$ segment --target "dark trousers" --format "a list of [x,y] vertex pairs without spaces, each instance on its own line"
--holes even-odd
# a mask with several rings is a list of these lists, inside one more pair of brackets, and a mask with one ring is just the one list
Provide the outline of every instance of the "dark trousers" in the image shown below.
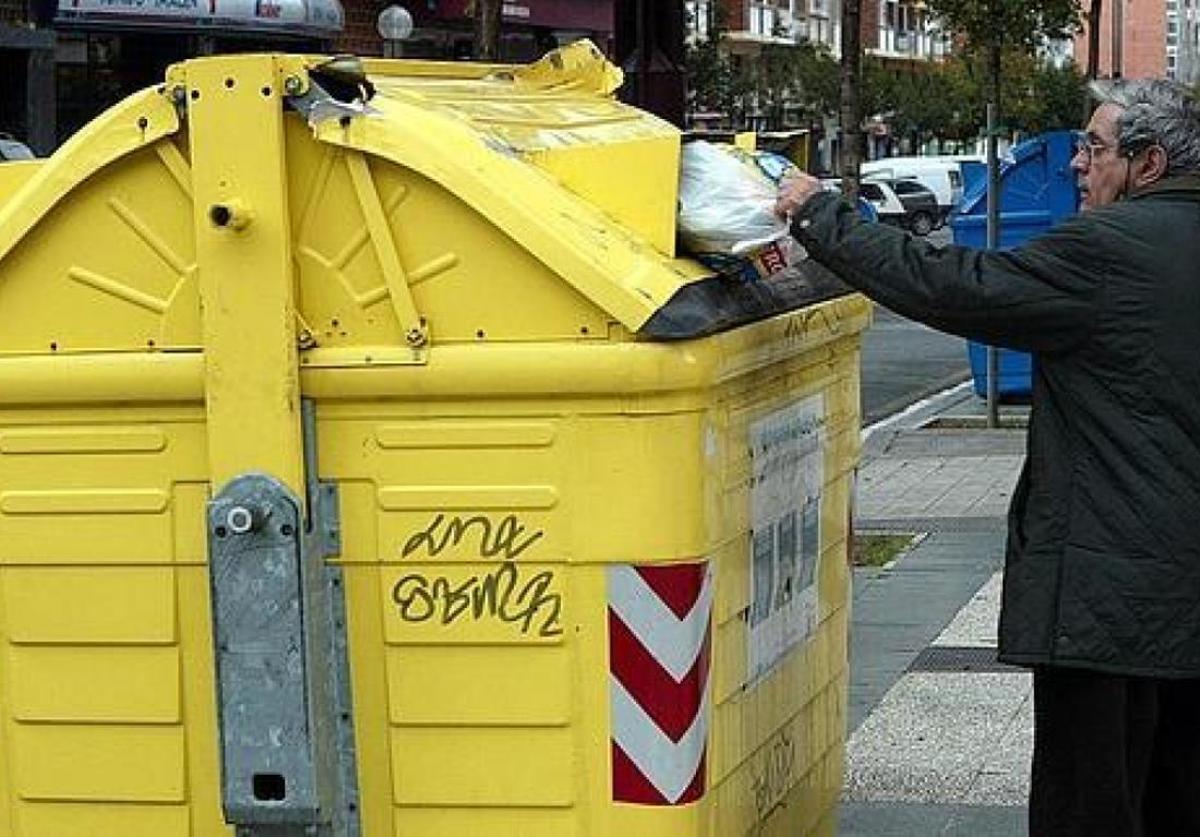
[[1031,837],[1200,837],[1200,680],[1173,680],[1116,676],[1081,670],[1041,667],[1034,672],[1035,736],[1029,816]]

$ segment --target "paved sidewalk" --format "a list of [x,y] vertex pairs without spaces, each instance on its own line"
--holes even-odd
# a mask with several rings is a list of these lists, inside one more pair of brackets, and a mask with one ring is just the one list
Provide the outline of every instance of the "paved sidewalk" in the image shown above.
[[[844,837],[921,837],[928,835],[1015,837],[1025,834],[1025,803],[1032,736],[1031,681],[1028,672],[1000,665],[995,658],[995,632],[1003,558],[1004,514],[1024,457],[1024,430],[964,427],[979,410],[978,400],[961,386],[939,400],[874,431],[865,442],[856,498],[856,532],[918,532],[912,547],[889,567],[856,570],[852,620],[849,737],[840,833]],[[930,421],[952,427],[926,427]]]

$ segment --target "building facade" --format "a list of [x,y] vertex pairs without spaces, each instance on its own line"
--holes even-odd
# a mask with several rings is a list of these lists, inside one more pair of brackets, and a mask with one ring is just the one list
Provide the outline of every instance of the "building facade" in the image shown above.
[[[1104,1],[1101,18],[1098,72],[1099,77],[1121,76],[1128,78],[1164,78],[1177,74],[1178,12],[1183,0],[1108,0]],[[1086,28],[1075,40],[1074,49],[1076,63],[1082,68],[1088,65],[1088,33]],[[1168,46],[1168,12],[1171,5],[1176,24],[1175,45]],[[1121,18],[1121,25],[1113,28],[1114,15]],[[1197,0],[1191,0],[1191,6],[1197,5]]]
[[[0,0],[0,133],[10,134],[44,155],[110,105],[138,89],[160,82],[167,65],[195,56],[234,52],[277,51],[382,55],[385,47],[375,22],[389,0]],[[590,37],[607,50],[612,44],[614,0],[505,0],[502,7],[502,60],[531,61],[549,49],[581,37]],[[393,52],[410,58],[469,59],[473,51],[473,0],[398,0],[413,16],[417,30]]]
[[195,56],[256,51],[328,52],[344,29],[343,9],[339,0],[58,0],[52,23],[56,38],[55,52],[59,137],[63,140],[105,108],[138,89],[161,82],[166,66]]
[[[863,0],[860,26],[864,53],[878,59],[886,70],[896,74],[918,74],[949,55],[952,47],[950,38],[937,27],[923,0]],[[870,159],[915,152],[908,141],[895,135],[886,114],[865,114],[865,158]]]
[[1166,0],[1167,26],[1167,77],[1193,86],[1200,80],[1200,0]]
[[[614,0],[504,0],[501,7],[501,60],[522,63],[534,60],[549,50],[581,38],[588,38],[610,53],[614,26]],[[406,57],[456,60],[471,59],[474,49],[473,26],[473,0],[399,0],[399,4],[406,7],[414,19],[415,29],[412,35],[392,50]],[[340,45],[347,51],[359,54],[382,54],[384,44],[375,29],[376,14],[389,3],[370,4],[357,0],[347,0],[347,27]]]
[[[767,45],[796,45],[807,42],[824,45],[835,58],[841,57],[842,0],[690,0],[687,4],[693,39],[707,37],[718,15],[725,28],[723,42],[736,63],[755,61]],[[923,0],[863,0],[860,11],[860,35],[863,52],[879,59],[886,68],[898,73],[921,72],[923,67],[948,55],[951,41],[936,28]],[[818,139],[812,149],[813,169],[833,170],[837,155],[837,121],[831,113],[819,126],[808,126]],[[867,157],[891,153],[897,145],[885,118],[869,114],[867,121]],[[731,126],[761,129],[765,126],[751,113],[745,125]],[[722,114],[704,114],[706,124],[721,124]]]
[[936,27],[923,0],[863,0],[861,15],[861,35],[864,52],[893,61],[928,61],[939,60],[948,54],[950,47],[949,39]]
[[0,0],[0,133],[11,135],[43,155],[54,147],[56,134],[55,111],[54,33],[39,18],[38,9],[28,6],[25,0]]

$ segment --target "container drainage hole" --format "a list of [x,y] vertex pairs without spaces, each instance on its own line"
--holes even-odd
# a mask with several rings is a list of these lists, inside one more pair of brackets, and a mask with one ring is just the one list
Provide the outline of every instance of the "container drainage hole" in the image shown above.
[[253,793],[256,801],[269,802],[277,802],[284,801],[286,797],[286,781],[283,775],[272,773],[266,774],[254,774],[252,778]]
[[209,214],[210,219],[213,224],[218,227],[224,227],[230,224],[232,220],[232,212],[228,206],[218,204],[211,207]]

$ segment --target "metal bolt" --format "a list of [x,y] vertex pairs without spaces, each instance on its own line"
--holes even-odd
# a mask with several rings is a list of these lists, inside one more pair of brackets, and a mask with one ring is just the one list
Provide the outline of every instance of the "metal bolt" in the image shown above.
[[286,93],[293,96],[298,95],[303,91],[304,84],[302,79],[297,76],[290,76],[285,79],[284,88]]
[[254,513],[248,508],[243,506],[235,506],[227,512],[226,522],[230,531],[237,535],[245,534],[253,530],[256,522]]
[[406,340],[410,346],[419,347],[425,344],[427,338],[424,332],[418,328],[411,328],[406,335]]
[[173,87],[170,94],[173,101],[177,104],[182,104],[186,102],[187,96],[186,88],[182,85],[178,85]]

